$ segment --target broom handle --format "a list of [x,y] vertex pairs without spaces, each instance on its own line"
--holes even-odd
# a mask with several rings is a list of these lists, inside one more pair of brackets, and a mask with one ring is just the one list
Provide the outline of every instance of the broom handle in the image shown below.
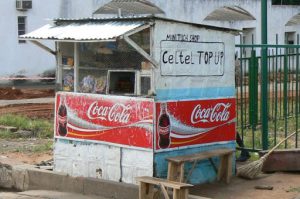
[[269,156],[274,150],[277,150],[275,149],[285,141],[298,132],[300,129],[298,129],[298,130],[294,132],[281,141],[275,146],[266,154],[263,156],[265,157]]

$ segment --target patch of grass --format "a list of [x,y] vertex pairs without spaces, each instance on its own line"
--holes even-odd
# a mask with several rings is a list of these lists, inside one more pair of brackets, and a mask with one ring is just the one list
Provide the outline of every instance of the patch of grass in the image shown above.
[[12,133],[8,131],[0,130],[0,138],[5,139],[11,139],[16,138],[15,134]]
[[32,148],[32,152],[38,153],[47,151],[51,151],[53,148],[53,143],[52,141],[48,141],[48,142],[44,144],[38,145]]
[[[298,118],[294,117],[289,117],[285,119],[279,118],[275,121],[276,120],[270,120],[268,123],[268,134],[269,138],[268,143],[270,149],[287,136],[296,131],[296,127],[297,125],[299,130],[300,126],[300,115]],[[249,126],[245,125],[248,122],[244,122],[244,127],[242,128],[239,124],[238,128],[238,131],[241,135],[243,131],[244,139],[244,143],[246,147],[247,148],[262,149],[262,145],[261,124],[259,126],[258,124],[256,128],[252,128],[249,124]],[[286,141],[286,146],[284,141],[277,149],[292,148],[296,146],[296,142],[298,142],[298,146],[300,144],[300,140],[296,141],[295,136],[293,136]],[[238,121],[240,125],[241,124],[240,120]],[[248,121],[248,118],[246,118],[246,121]]]
[[[52,138],[54,130],[53,129],[53,122],[52,120],[38,119],[31,119],[25,116],[15,115],[7,114],[9,115],[1,115],[0,118],[0,125],[17,127],[20,130],[25,130],[32,131],[34,136],[34,137],[41,138]],[[14,135],[14,133],[6,132],[2,130],[1,132],[0,130],[0,138],[17,138],[17,135]]]
[[294,188],[290,188],[290,189],[286,191],[288,192],[300,192],[300,187],[295,187]]
[[27,145],[20,146],[14,149],[13,148],[13,152],[26,153],[40,153],[50,151],[53,149],[53,141],[51,140],[48,141],[44,143],[41,143],[30,145],[27,144]]

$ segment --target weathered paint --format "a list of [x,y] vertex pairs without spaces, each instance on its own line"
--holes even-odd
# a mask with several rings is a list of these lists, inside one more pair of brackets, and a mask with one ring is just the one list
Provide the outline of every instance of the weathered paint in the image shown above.
[[[164,64],[164,52],[182,52],[191,51],[195,59],[200,58],[200,54],[194,52],[203,51],[202,46],[204,42],[207,45],[212,45],[209,50],[212,52],[220,52],[220,45],[224,54],[222,58],[222,65],[213,61],[203,64],[203,59],[201,64],[193,64],[189,61],[188,63],[184,62],[180,67],[176,67],[177,75],[171,74],[165,75],[161,69],[162,68],[155,69],[155,90],[159,91],[157,97],[158,99],[175,100],[177,91],[188,90],[181,95],[188,99],[191,98],[197,98],[194,95],[199,88],[209,92],[207,88],[211,89],[220,90],[224,89],[224,93],[234,95],[233,89],[234,85],[234,35],[226,32],[197,27],[187,24],[183,24],[157,20],[155,23],[154,32],[154,38],[153,56],[164,67],[168,67],[167,71],[172,71],[173,67],[171,64]],[[177,45],[170,45],[168,50],[160,44],[166,41],[175,42]],[[187,41],[191,43],[189,46],[194,48],[188,50],[188,46],[183,45],[178,45],[179,42],[186,44]],[[211,67],[215,67],[219,72],[214,73],[211,69]],[[194,71],[199,71],[199,74],[195,73],[197,75],[191,75],[194,67]],[[205,94],[199,92],[198,97],[201,96],[206,99]],[[186,35],[187,40],[181,37],[173,35]],[[186,71],[187,67],[190,70],[189,75]],[[198,38],[190,41],[189,38]],[[177,61],[180,62],[180,58],[179,56]],[[167,93],[163,93],[163,91],[168,91]],[[169,93],[169,97],[165,95]],[[170,49],[173,46],[175,49]],[[209,70],[206,73],[205,70]]]
[[188,100],[199,99],[206,99],[223,98],[235,96],[235,89],[234,85],[229,87],[217,87],[197,88],[184,88],[178,89],[174,88],[170,89],[157,89],[156,91],[156,95],[155,99],[159,101],[171,99],[178,100],[185,100],[190,99]]
[[184,100],[176,101],[172,101],[156,103],[156,136],[154,149],[155,151],[176,150],[186,147],[192,147],[196,145],[200,147],[201,144],[214,143],[235,140],[235,131],[236,109],[235,98],[223,98],[218,99],[183,101]]
[[[164,158],[173,155],[189,154],[220,147],[234,148],[235,127],[234,86],[234,37],[231,33],[186,24],[155,19],[154,31],[153,56],[158,63],[162,64],[163,52],[179,52],[175,47],[180,46],[181,54],[178,58],[182,59],[183,54],[192,48],[191,55],[185,54],[184,62],[176,70],[176,74],[172,73],[172,64],[166,64],[166,74],[162,74],[161,68],[154,69],[154,80],[155,84],[154,93],[158,90],[169,90],[170,95],[166,95],[164,100],[160,100],[157,104],[168,101],[177,119],[195,129],[195,134],[199,133],[197,128],[213,128],[225,125],[222,131],[207,132],[212,139],[177,145],[172,145],[172,149],[155,149],[161,153],[154,153],[153,148],[158,140],[154,137],[155,131],[153,127],[158,121],[160,104],[156,108],[152,107],[157,100],[140,98],[76,93],[60,93],[56,99],[56,112],[60,112],[60,101],[64,101],[69,116],[70,111],[72,118],[67,120],[64,114],[56,114],[57,129],[54,157],[55,155],[55,171],[63,171],[75,176],[100,177],[104,179],[134,183],[134,177],[143,175],[154,176],[166,176],[167,165]],[[191,182],[198,183],[212,180],[216,175],[211,173],[212,166],[205,163],[196,167]],[[196,120],[202,117],[202,113],[197,113],[199,105],[207,110],[218,110],[216,115],[225,114],[220,121],[214,122],[214,117],[204,126],[199,126]],[[122,120],[110,121],[108,114],[103,112],[106,106],[109,113],[115,103],[123,104],[122,107],[130,106],[128,114]],[[193,53],[202,51],[208,44],[212,44],[206,58],[197,64],[192,64]],[[187,94],[185,98],[195,98],[195,101],[178,101],[172,94],[185,89],[193,92],[182,93]],[[108,138],[90,139],[90,130],[100,130],[112,135]],[[131,136],[132,124],[143,122],[147,118],[148,129],[139,127],[133,130],[140,136]],[[214,57],[209,54],[214,51],[219,53],[222,63],[214,61],[208,61]],[[59,123],[67,126],[67,134],[59,134]],[[186,43],[186,39],[180,38],[177,34],[186,35],[190,43],[186,46],[178,43]],[[161,45],[161,41],[177,42],[167,47]],[[210,95],[205,92],[210,92],[210,88],[220,94]],[[120,137],[119,133],[124,126],[126,130],[122,134],[127,136]],[[192,74],[194,65],[198,71],[197,75]],[[116,127],[111,132],[104,128]],[[198,53],[198,61],[203,54]],[[173,131],[180,137],[181,131],[177,132]],[[172,61],[172,56],[169,55],[168,61]],[[197,175],[202,176],[201,180],[197,179]],[[210,67],[216,67],[216,73]],[[202,95],[196,92],[202,89]],[[185,71],[185,67],[189,68],[189,72]],[[209,111],[206,116],[215,111]],[[148,111],[144,113],[145,107]],[[186,107],[186,112],[182,111]],[[174,129],[174,124],[170,126]],[[156,165],[156,170],[152,169]],[[144,142],[145,138],[149,141]]]
[[57,139],[55,140],[54,155],[54,170],[58,172],[65,172],[72,176],[90,177],[123,182],[136,184],[135,177],[143,175],[153,176],[153,151],[145,151],[134,149],[130,149],[98,143],[94,143],[83,141]]
[[56,94],[55,123],[55,137],[73,138],[85,140],[90,140],[110,143],[113,144],[125,145],[127,147],[137,147],[151,149],[153,145],[153,114],[154,106],[153,99],[130,97],[88,94],[82,94],[65,92]]
[[[235,149],[235,143],[233,140],[232,142],[218,143],[214,143],[206,145],[202,145],[194,148],[189,148],[178,150],[155,153],[154,164],[154,176],[162,178],[167,178],[167,162],[164,158],[168,157],[191,154],[204,151],[207,151],[220,148],[226,148]],[[216,180],[216,173],[213,168],[211,164],[208,160],[203,160],[196,164],[196,165],[188,181],[188,183],[196,184],[200,184],[210,182]],[[192,165],[191,163],[185,163],[185,176],[187,175]],[[213,160],[216,166],[218,167],[220,162],[219,158],[216,156]],[[235,158],[233,158],[233,165],[232,170],[235,174]]]
[[[235,105],[234,58],[234,35],[227,32],[212,30],[205,28],[201,28],[186,24],[180,24],[163,21],[156,21],[154,29],[154,58],[159,61],[162,68],[155,69],[155,82],[156,100],[167,105],[171,109],[166,109],[171,112],[169,126],[170,132],[170,144],[162,143],[163,147],[159,147],[160,141],[159,137],[165,138],[166,125],[163,126],[162,135],[158,135],[160,130],[160,108],[156,105],[157,119],[157,129],[155,143],[154,168],[154,175],[158,177],[166,177],[167,173],[167,163],[165,158],[172,156],[183,155],[225,147],[235,149],[235,108],[228,112],[231,119],[227,118],[231,122],[219,131],[215,129],[206,132],[204,140],[200,129],[219,126],[214,122],[203,123],[199,126],[194,119],[195,114],[193,114],[196,107],[205,107],[213,109],[218,103],[225,104],[231,99]],[[190,178],[189,182],[195,184],[203,183],[213,181],[216,177],[216,173],[208,160],[204,160],[197,164]],[[198,140],[187,138],[185,133],[182,133],[184,127],[190,129],[185,131],[190,134],[194,130],[196,135],[200,135]],[[185,174],[191,169],[191,164],[187,164],[185,168]],[[219,163],[219,158],[213,158],[217,166]],[[206,112],[207,118],[212,112]],[[207,51],[207,55],[205,59],[205,48]],[[176,72],[176,74],[173,73],[173,67]],[[185,101],[182,99],[191,99]],[[177,118],[172,120],[173,116]],[[168,42],[168,45],[163,43]],[[234,170],[235,166],[231,168]]]

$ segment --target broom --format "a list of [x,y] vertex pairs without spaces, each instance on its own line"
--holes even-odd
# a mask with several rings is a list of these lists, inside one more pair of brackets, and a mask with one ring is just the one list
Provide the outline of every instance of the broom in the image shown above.
[[296,134],[297,131],[295,131],[280,142],[275,146],[267,153],[259,159],[248,164],[242,166],[238,168],[237,175],[237,176],[249,179],[252,179],[256,177],[260,174],[264,163],[270,154],[279,147],[280,143],[281,144],[295,134]]

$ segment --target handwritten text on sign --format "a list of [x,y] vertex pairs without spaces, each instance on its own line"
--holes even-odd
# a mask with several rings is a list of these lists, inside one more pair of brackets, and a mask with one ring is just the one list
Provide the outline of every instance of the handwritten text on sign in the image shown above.
[[218,42],[193,42],[171,41],[161,41],[161,53],[160,57],[161,69],[161,75],[178,76],[184,75],[187,76],[198,76],[219,75],[223,75],[225,59],[224,43]]

